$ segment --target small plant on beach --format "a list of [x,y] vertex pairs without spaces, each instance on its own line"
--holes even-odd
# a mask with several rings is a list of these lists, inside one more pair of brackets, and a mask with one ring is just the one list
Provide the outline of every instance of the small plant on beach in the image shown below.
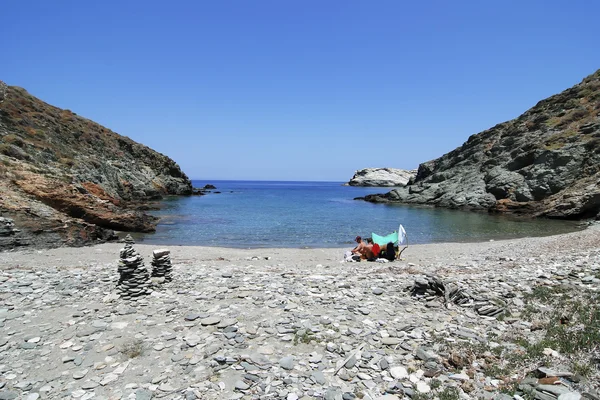
[[129,359],[136,358],[143,354],[144,349],[142,340],[138,339],[134,339],[136,340],[131,340],[126,342],[121,346],[120,351],[123,354]]
[[293,345],[297,345],[300,343],[308,344],[309,343],[313,340],[317,340],[318,341],[315,335],[311,331],[302,329],[303,330],[300,330],[296,331],[293,341]]
[[460,399],[459,390],[453,387],[447,387],[437,394],[437,398],[440,400],[458,400]]
[[530,296],[541,301],[549,310],[543,316],[542,328],[545,329],[545,334],[541,341],[536,344],[529,346],[528,350],[537,352],[547,346],[564,354],[574,354],[580,352],[591,352],[600,346],[600,294],[588,292],[578,293],[568,293],[565,288],[555,287],[551,291],[537,287]]
[[584,377],[587,377],[591,375],[594,369],[593,368],[590,362],[584,362],[574,361],[571,365],[571,369],[574,373]]

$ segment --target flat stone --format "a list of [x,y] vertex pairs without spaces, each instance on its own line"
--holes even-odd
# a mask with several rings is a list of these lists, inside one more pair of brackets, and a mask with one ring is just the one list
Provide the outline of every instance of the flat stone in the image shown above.
[[582,396],[580,393],[576,392],[567,392],[569,393],[564,393],[558,396],[558,400],[579,400],[583,397]]
[[89,370],[87,369],[82,369],[84,370],[80,370],[73,372],[73,379],[77,379],[75,380],[81,379],[84,377],[85,377]]
[[466,381],[470,380],[470,377],[464,373],[459,373],[461,374],[452,374],[448,375],[448,378],[459,381]]
[[165,392],[172,392],[176,390],[176,388],[166,383],[162,383],[158,388],[160,391]]
[[395,379],[400,380],[407,379],[409,375],[407,370],[405,367],[401,366],[397,366],[390,368],[390,375]]
[[543,374],[548,377],[569,377],[573,375],[573,373],[568,371],[557,371],[549,368],[543,367],[539,367],[537,370]]
[[209,317],[201,319],[200,323],[204,326],[208,326],[215,325],[219,323],[221,319],[217,317]]
[[326,382],[325,376],[323,372],[321,371],[314,371],[311,375],[311,379],[316,383],[320,385],[324,385]]
[[385,337],[381,339],[381,342],[385,345],[392,346],[400,344],[402,341],[401,339],[394,337]]
[[570,391],[569,389],[563,386],[553,385],[538,385],[536,388],[537,391],[542,391],[551,393],[555,395],[556,396],[560,396],[558,395],[569,393]]
[[200,316],[200,315],[196,313],[189,313],[185,315],[184,319],[187,321],[193,321],[201,317]]
[[110,373],[106,375],[105,375],[101,381],[100,380],[100,385],[104,386],[118,379],[118,375],[117,375]]
[[135,393],[135,400],[151,400],[153,396],[153,394],[151,391],[143,389],[137,389]]
[[18,392],[9,390],[2,390],[4,391],[0,391],[0,400],[12,400],[18,398],[19,394]]
[[419,381],[416,385],[416,390],[421,393],[429,393],[431,390],[430,386],[426,383],[423,381]]
[[81,386],[82,389],[86,390],[90,390],[95,388],[99,386],[99,383],[98,383],[94,381],[88,380],[84,382],[83,383]]
[[87,393],[83,390],[74,390],[71,394],[72,397],[78,399],[85,395]]
[[219,322],[217,327],[220,329],[223,329],[236,324],[237,323],[237,319],[233,318],[227,318],[229,319],[224,319]]
[[193,347],[197,346],[200,343],[201,339],[199,336],[195,335],[191,335],[184,338],[184,339],[188,346]]
[[294,357],[284,357],[279,360],[279,365],[284,369],[288,370],[292,370],[294,367]]
[[422,347],[419,347],[416,352],[416,357],[424,361],[434,360],[438,358],[438,356],[430,352]]
[[353,355],[345,362],[344,366],[346,369],[350,369],[354,367],[356,365],[357,361],[357,359],[355,355]]
[[246,390],[250,388],[250,386],[245,382],[241,380],[237,380],[234,385],[235,389],[240,390]]

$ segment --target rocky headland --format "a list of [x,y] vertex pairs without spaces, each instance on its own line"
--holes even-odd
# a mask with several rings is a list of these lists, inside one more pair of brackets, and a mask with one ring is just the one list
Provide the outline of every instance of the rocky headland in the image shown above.
[[347,185],[352,186],[377,187],[401,187],[406,185],[411,179],[415,177],[417,170],[406,170],[390,168],[364,168],[366,169],[357,170]]
[[344,263],[341,249],[260,249],[252,250],[175,246],[165,250],[129,243],[107,243],[81,249],[69,248],[0,252],[0,399],[93,399],[312,400],[487,399],[600,400],[600,227],[596,225],[582,231],[559,236],[478,243],[437,244],[409,246],[401,261]]
[[373,202],[390,202],[431,205],[443,207],[507,212],[542,217],[570,219],[581,219],[598,217],[600,210],[600,69],[570,89],[541,101],[516,119],[499,124],[483,132],[471,136],[462,146],[439,158],[420,165],[415,178],[404,187],[393,190],[384,195],[368,195],[365,200]]
[[64,245],[82,245],[115,238],[114,230],[149,232],[155,230],[156,220],[137,209],[140,204],[169,195],[192,194],[191,182],[172,159],[130,139],[70,111],[49,105],[20,88],[1,84],[0,93],[0,250],[20,246],[52,247]]

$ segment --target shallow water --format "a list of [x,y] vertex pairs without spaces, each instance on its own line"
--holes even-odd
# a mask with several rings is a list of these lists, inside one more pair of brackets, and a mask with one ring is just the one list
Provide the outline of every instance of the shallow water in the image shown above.
[[161,209],[151,213],[161,218],[156,233],[138,236],[135,240],[150,244],[173,245],[195,245],[249,248],[272,247],[345,247],[352,245],[355,235],[368,236],[373,232],[383,235],[394,232],[401,223],[407,231],[409,243],[458,242],[484,241],[498,239],[548,235],[568,232],[580,229],[580,225],[575,222],[566,221],[522,219],[481,213],[412,206],[375,204],[352,199],[368,194],[388,192],[390,188],[363,188],[343,186],[341,182],[275,182],[253,181],[193,181],[194,187],[201,187],[208,183],[215,185],[217,189],[206,196],[170,197],[161,202]]

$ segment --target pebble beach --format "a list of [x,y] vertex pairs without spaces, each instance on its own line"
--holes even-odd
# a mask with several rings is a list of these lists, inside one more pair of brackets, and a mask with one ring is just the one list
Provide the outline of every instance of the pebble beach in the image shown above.
[[[403,251],[402,260],[387,263],[342,261],[344,249],[238,249],[168,245],[172,267],[167,280],[151,276],[153,252],[163,247],[132,243],[149,280],[141,296],[126,299],[119,295],[119,259],[124,243],[111,243],[88,247],[0,252],[0,399],[325,399],[329,400],[425,398],[502,399],[522,398],[555,399],[600,398],[598,383],[599,372],[592,353],[581,361],[591,365],[584,376],[573,370],[573,357],[550,347],[539,360],[530,359],[507,375],[492,371],[490,364],[504,364],[503,355],[515,350],[509,338],[519,334],[532,344],[541,338],[530,315],[537,305],[528,295],[537,288],[568,287],[576,293],[597,293],[600,289],[600,226],[592,225],[585,230],[561,235],[489,242],[415,245]],[[466,361],[453,348],[482,350]]]

